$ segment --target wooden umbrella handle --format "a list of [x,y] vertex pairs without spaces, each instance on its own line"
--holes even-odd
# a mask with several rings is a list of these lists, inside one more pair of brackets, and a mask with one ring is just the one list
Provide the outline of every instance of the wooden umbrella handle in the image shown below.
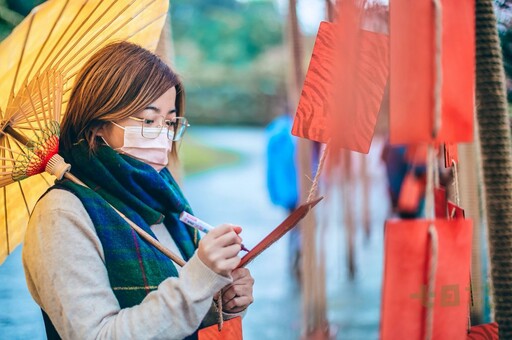
[[[164,246],[156,239],[132,221],[121,212],[113,206],[108,202],[107,202],[113,210],[117,212],[138,234],[148,242],[155,247],[160,251],[166,256],[181,267],[183,267],[186,263],[185,261],[173,252]],[[88,186],[72,174],[70,172],[66,172],[63,176],[75,183],[88,188]]]

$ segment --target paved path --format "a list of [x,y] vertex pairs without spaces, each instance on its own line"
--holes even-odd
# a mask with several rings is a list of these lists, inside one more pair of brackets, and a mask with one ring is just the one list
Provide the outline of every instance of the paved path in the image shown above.
[[27,289],[21,262],[21,247],[18,247],[7,259],[0,268],[0,338],[8,340],[15,339],[32,339],[36,340],[41,339],[46,339],[41,312],[39,308],[32,299]]
[[[243,225],[244,243],[250,248],[277,225],[286,215],[284,211],[271,205],[267,197],[264,160],[265,140],[262,128],[195,128],[190,131],[205,144],[240,152],[244,158],[239,164],[187,177],[184,184],[184,190],[198,216],[212,224],[227,222]],[[331,222],[326,225],[326,247],[328,251],[327,269],[329,274],[327,278],[328,296],[328,317],[331,323],[338,328],[337,339],[377,339],[382,268],[382,224],[388,208],[382,169],[378,162],[378,149],[370,154],[372,185],[376,188],[372,195],[372,235],[368,242],[363,241],[362,231],[358,230],[356,237],[356,255],[357,273],[354,281],[348,280],[345,262],[345,244],[344,231],[335,223],[342,220],[341,203],[335,191],[317,209],[331,214]],[[299,288],[289,273],[287,257],[287,240],[283,239],[267,250],[249,266],[256,281],[254,290],[255,300],[244,320],[244,336],[246,340],[279,339],[299,339],[301,329],[301,305]],[[33,302],[25,287],[19,248],[0,267],[0,339],[45,339],[39,308]],[[359,195],[356,189],[353,196],[355,209],[360,212]]]
[[[357,231],[355,241],[357,273],[354,281],[349,281],[345,261],[345,232],[337,222],[342,221],[341,202],[335,189],[316,209],[332,216],[326,226],[327,263],[328,319],[338,330],[337,339],[377,339],[379,314],[383,256],[382,239],[383,222],[386,217],[388,206],[383,168],[379,162],[379,139],[369,156],[369,166],[373,189],[371,198],[372,216],[372,237],[365,242],[361,228]],[[196,136],[207,144],[222,147],[242,153],[247,158],[240,164],[225,170],[195,176],[185,181],[185,189],[197,215],[212,223],[230,222],[242,225],[244,242],[249,248],[255,244],[286,216],[285,212],[269,203],[265,182],[265,137],[261,129],[213,129],[196,130]],[[255,300],[244,321],[244,334],[246,339],[296,339],[300,338],[301,318],[301,305],[299,288],[289,273],[287,257],[287,240],[283,239],[267,250],[249,266],[256,281],[254,290]],[[361,221],[360,193],[357,189],[352,197],[357,221]]]
[[[279,224],[286,215],[285,211],[271,205],[268,198],[265,180],[264,145],[265,139],[261,129],[243,129],[234,130],[230,129],[220,130],[201,129],[194,135],[207,144],[239,152],[243,155],[244,159],[239,165],[225,169],[194,176],[186,181],[184,187],[196,215],[212,224],[227,222],[241,225],[243,229],[242,236],[247,247],[251,248],[269,232]],[[246,339],[297,339],[300,331],[300,302],[298,298],[299,292],[289,274],[287,258],[287,243],[284,238],[267,250],[248,267],[256,281],[254,294],[255,300],[244,320],[244,335]]]

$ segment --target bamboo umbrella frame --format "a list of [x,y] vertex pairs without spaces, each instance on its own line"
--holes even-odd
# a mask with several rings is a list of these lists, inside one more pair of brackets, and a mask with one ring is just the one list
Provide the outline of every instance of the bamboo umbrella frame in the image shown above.
[[[27,116],[40,108],[24,108],[25,125],[31,124],[34,126],[21,126],[14,120],[12,115],[19,103],[14,101],[15,95],[19,98],[33,79],[47,72],[57,71],[62,74],[63,95],[58,112],[63,113],[72,83],[78,71],[90,55],[109,42],[121,40],[127,40],[153,50],[157,44],[168,7],[168,2],[161,0],[131,0],[125,1],[103,0],[50,0],[35,8],[13,31],[0,45],[0,58],[3,62],[0,68],[0,119],[1,129],[0,144],[8,149],[12,149],[18,144],[30,148],[31,135],[22,136],[30,130],[43,130],[48,125],[46,121],[40,126],[35,125],[41,120]],[[38,176],[31,176],[22,182],[2,187],[0,194],[0,264],[22,240],[29,215],[38,198],[50,185],[50,177],[43,173]],[[44,103],[44,99],[25,96],[24,105],[38,101]],[[61,116],[51,118],[58,123]],[[33,95],[42,92],[32,91]],[[5,145],[10,142],[16,144]]]

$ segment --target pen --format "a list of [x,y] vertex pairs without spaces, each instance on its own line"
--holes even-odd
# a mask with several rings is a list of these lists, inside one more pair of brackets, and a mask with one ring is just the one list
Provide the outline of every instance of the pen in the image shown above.
[[[180,214],[179,218],[182,222],[196,229],[205,233],[207,233],[212,230],[214,229],[214,227],[198,218],[184,211]],[[249,252],[249,251],[242,243],[241,248],[241,249],[247,252]]]

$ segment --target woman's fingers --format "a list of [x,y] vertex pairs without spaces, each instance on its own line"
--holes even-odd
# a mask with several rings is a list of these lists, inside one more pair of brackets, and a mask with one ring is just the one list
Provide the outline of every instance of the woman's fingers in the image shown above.
[[234,244],[241,244],[242,241],[240,237],[232,230],[228,232],[222,235],[221,235],[215,239],[215,242],[219,247],[223,247],[228,246]]
[[234,285],[238,281],[244,278],[247,278],[253,281],[251,282],[255,282],[250,274],[250,273],[249,269],[245,268],[238,268],[234,270],[233,269],[232,276]]
[[248,296],[252,296],[252,286],[248,285],[242,285],[238,284],[240,285],[231,285],[225,292],[224,291],[222,296],[223,298],[223,302],[226,303],[230,301],[235,298],[239,297]]
[[226,303],[225,304],[223,300],[223,310],[224,310],[229,313],[236,313],[240,312],[244,310],[253,302],[253,298],[252,295],[250,296],[242,296],[233,298],[233,299]]
[[236,313],[241,311],[248,307],[253,301],[253,290],[254,280],[250,274],[249,270],[245,268],[237,268],[231,272],[233,279],[233,283],[227,286],[223,291],[222,299],[224,308],[228,312]]
[[242,228],[239,226],[234,225],[230,224],[222,224],[212,229],[207,235],[209,235],[215,238],[217,238],[231,231],[235,232],[237,234],[241,232]]
[[[215,232],[212,236],[215,238],[223,238],[228,234],[231,236],[230,232],[231,230],[236,234],[238,235],[242,232],[242,228],[239,226],[234,225],[230,224],[223,224],[213,229]],[[239,236],[238,237],[237,243],[242,243],[242,238]],[[208,233],[212,234],[212,232]]]
[[231,225],[225,224],[215,228],[210,232],[199,242],[198,255],[202,262],[215,272],[225,276],[229,276],[232,270],[236,268],[240,262],[240,258],[237,256],[241,249],[241,239],[235,231],[235,228],[238,232],[242,228]]

